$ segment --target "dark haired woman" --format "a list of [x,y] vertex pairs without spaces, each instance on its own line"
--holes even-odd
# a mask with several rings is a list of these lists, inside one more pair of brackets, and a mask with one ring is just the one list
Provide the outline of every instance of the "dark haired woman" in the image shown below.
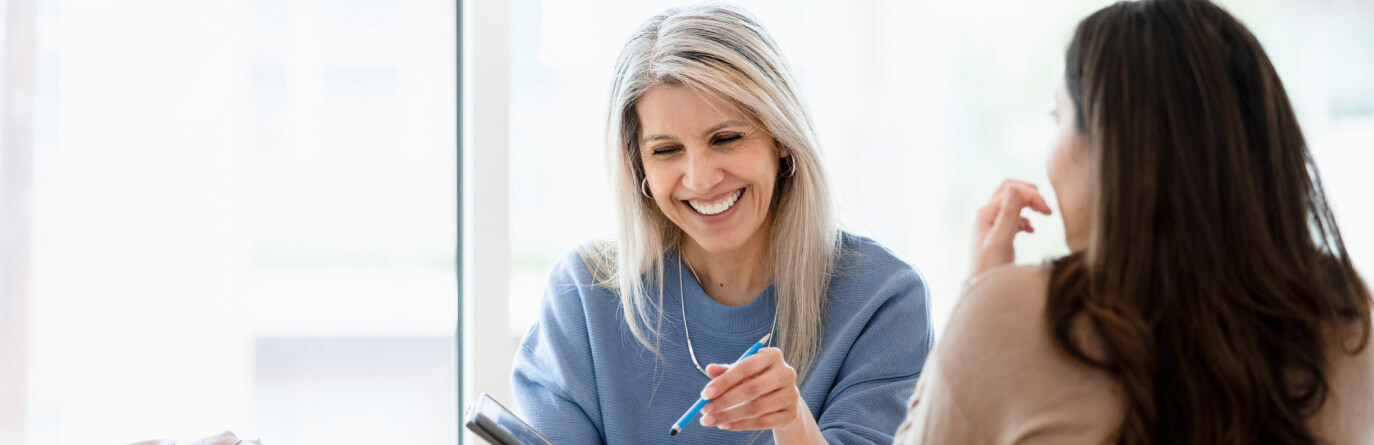
[[1057,92],[1060,135],[1047,165],[1072,254],[1044,266],[1012,266],[1014,235],[1033,230],[1019,214],[1024,208],[1051,213],[1033,184],[1006,180],[978,215],[978,241],[973,275],[943,337],[925,367],[897,443],[1120,443],[1141,444],[1374,443],[1374,354],[1370,345],[1371,304],[1369,290],[1352,267],[1291,106],[1277,74],[1254,36],[1224,10],[1204,0],[1146,0],[1113,4],[1080,22],[1068,51],[1064,84]]

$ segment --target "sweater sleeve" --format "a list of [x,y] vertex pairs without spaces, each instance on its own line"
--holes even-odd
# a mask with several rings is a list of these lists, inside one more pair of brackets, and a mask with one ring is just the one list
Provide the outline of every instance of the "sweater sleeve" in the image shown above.
[[861,444],[875,443],[889,444],[904,416],[906,399],[912,392],[925,360],[933,345],[933,334],[929,319],[929,297],[927,287],[919,274],[903,262],[900,268],[881,278],[871,298],[877,308],[862,326],[851,326],[859,331],[842,366],[817,423],[828,443]]
[[581,274],[574,267],[583,267],[574,254],[562,261],[554,270],[543,299],[540,317],[524,338],[516,356],[512,378],[514,394],[526,420],[550,441],[560,444],[589,444],[604,443],[600,406],[597,396],[589,334],[583,303],[582,292],[591,290],[589,286],[578,282]]

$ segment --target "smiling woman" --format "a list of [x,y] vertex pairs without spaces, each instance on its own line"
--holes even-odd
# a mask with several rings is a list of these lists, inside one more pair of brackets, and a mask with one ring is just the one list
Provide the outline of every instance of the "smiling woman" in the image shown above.
[[[771,135],[746,122],[737,108],[685,86],[663,85],[650,89],[635,107],[648,136],[642,138],[640,151],[647,188],[661,212],[686,234],[681,248],[689,259],[716,253],[736,252],[733,268],[761,269],[765,262],[748,260],[765,257],[771,223],[770,209],[774,203],[774,189],[778,183],[779,157],[786,157],[786,152],[778,148]],[[706,286],[716,300],[731,306],[743,305],[761,292],[772,281],[760,270],[742,270],[741,276],[753,276],[752,280],[727,282],[714,271],[703,268],[698,276],[707,276]]]
[[[838,230],[811,120],[795,90],[795,82],[776,44],[750,14],[731,6],[673,9],[645,21],[621,51],[611,95],[608,148],[619,218],[617,241],[592,243],[567,256],[552,274],[539,319],[523,341],[513,374],[517,398],[530,423],[555,442],[656,443],[697,398],[707,399],[700,424],[716,429],[683,431],[674,441],[692,443],[733,443],[760,437],[747,431],[769,431],[778,443],[888,443],[901,417],[903,398],[913,385],[932,342],[925,282],[915,270],[876,242]],[[724,364],[770,332],[777,343],[731,365]],[[626,342],[626,330],[638,341]]]

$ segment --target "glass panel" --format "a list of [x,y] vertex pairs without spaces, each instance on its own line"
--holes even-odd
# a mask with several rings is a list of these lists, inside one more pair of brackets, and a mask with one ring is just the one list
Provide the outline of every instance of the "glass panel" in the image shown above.
[[454,271],[456,201],[455,2],[436,0],[276,0],[187,2],[164,0],[131,0],[116,3],[41,1],[40,64],[54,70],[41,76],[32,250],[29,442],[36,444],[124,443],[157,438],[192,440],[226,431],[267,443],[455,443],[457,426],[454,349],[457,304]]

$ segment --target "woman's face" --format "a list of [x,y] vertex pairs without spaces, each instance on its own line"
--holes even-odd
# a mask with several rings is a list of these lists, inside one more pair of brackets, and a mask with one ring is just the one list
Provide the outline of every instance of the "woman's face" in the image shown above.
[[766,243],[770,218],[769,211],[782,153],[776,149],[772,137],[728,104],[684,86],[661,85],[649,89],[635,106],[641,126],[640,148],[649,191],[662,212],[686,233],[687,237],[709,253],[732,253],[749,243]]
[[1047,163],[1047,171],[1051,184],[1055,191],[1061,216],[1065,227],[1066,241],[1071,251],[1077,252],[1085,249],[1089,230],[1091,195],[1090,154],[1089,142],[1077,129],[1076,107],[1062,84],[1056,91],[1056,106],[1053,114],[1058,127],[1056,139]]

